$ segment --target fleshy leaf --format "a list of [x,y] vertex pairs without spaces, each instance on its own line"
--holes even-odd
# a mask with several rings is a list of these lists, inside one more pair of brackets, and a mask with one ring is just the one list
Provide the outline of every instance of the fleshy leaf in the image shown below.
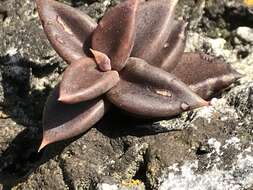
[[206,99],[210,98],[213,94],[218,92],[227,87],[234,82],[239,79],[242,75],[236,71],[228,64],[224,63],[224,61],[220,59],[201,53],[184,53],[180,63],[176,67],[172,72],[175,75],[192,89],[196,93],[203,98]]
[[81,134],[86,131],[93,126],[96,122],[100,120],[105,113],[108,105],[101,99],[93,99],[93,100],[71,105],[65,104],[59,101],[58,102],[59,92],[59,87],[57,86],[51,93],[47,100],[46,105],[44,109],[43,122],[43,139],[41,145],[39,149],[40,150],[47,145],[52,143],[70,138]]
[[97,97],[101,95],[110,89],[114,86],[119,82],[119,76],[117,71],[111,71],[103,72],[97,69],[97,65],[93,59],[89,58],[83,58],[73,63],[68,67],[64,73],[63,78],[60,84],[60,96],[59,101],[70,104],[77,103],[83,101],[89,100]]
[[143,59],[147,61],[147,62],[151,62],[154,58],[161,50],[166,42],[170,33],[171,33],[172,29],[171,25],[173,24],[174,13],[176,5],[178,0],[150,0],[142,3],[139,7],[137,14],[137,19],[136,26],[137,28],[135,41],[132,53],[131,54],[132,57],[138,57]]
[[204,100],[194,93],[183,83],[174,76],[167,72],[163,70],[148,64],[144,60],[136,58],[129,58],[126,67],[121,72],[121,79],[119,83],[109,91],[108,90],[107,96],[110,101],[117,106],[122,109],[139,116],[150,117],[168,117],[176,115],[184,111],[195,108],[208,105],[209,103]]
[[179,62],[184,52],[185,47],[186,37],[185,31],[186,29],[187,23],[186,23],[182,21],[173,21],[175,22],[171,25],[172,29],[172,30],[167,40],[167,41],[162,49],[155,57],[150,63],[154,65],[167,71],[170,71],[176,67],[176,66]]
[[110,71],[112,69],[111,66],[111,62],[108,56],[105,54],[101,52],[91,49],[90,49],[92,53],[94,56],[96,62],[98,66],[101,71]]
[[135,18],[139,0],[127,0],[114,7],[107,12],[99,23],[97,28],[94,33],[92,37],[92,49],[97,50],[106,54],[111,60],[112,68],[118,71],[122,69],[125,65],[126,61],[129,56],[132,49],[135,35]]
[[70,63],[79,59],[87,55],[83,52],[90,46],[90,38],[91,34],[97,26],[96,22],[94,21],[87,15],[78,10],[64,4],[58,2],[54,0],[36,0],[41,21],[45,32],[49,40],[56,51],[63,59]]

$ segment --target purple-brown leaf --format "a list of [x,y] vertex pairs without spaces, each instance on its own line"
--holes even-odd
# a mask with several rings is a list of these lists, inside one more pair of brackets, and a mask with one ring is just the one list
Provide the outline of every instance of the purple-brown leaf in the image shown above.
[[45,32],[49,40],[54,48],[61,57],[69,63],[77,60],[85,56],[84,50],[90,45],[89,41],[92,33],[97,26],[96,22],[92,20],[89,16],[71,7],[53,0],[36,0],[39,14]]
[[196,93],[203,98],[206,99],[210,98],[214,94],[227,87],[234,82],[239,79],[242,75],[236,71],[228,64],[224,63],[224,61],[220,59],[201,53],[184,53],[180,63],[177,66],[172,72],[174,74],[181,80],[186,84]]
[[156,67],[147,64],[144,60],[136,58],[129,58],[126,67],[122,70],[121,75],[121,79],[117,86],[112,88],[107,94],[108,99],[114,104],[120,108],[136,115],[147,117],[168,117],[176,115],[184,111],[207,105],[208,103],[190,90],[188,87],[174,76]]
[[89,58],[83,58],[73,63],[68,67],[64,73],[63,78],[60,84],[60,94],[59,101],[61,101],[70,104],[76,103],[93,99],[103,94],[117,84],[119,80],[119,76],[117,71],[111,71],[103,72],[98,69],[97,65],[93,59]]
[[111,61],[109,57],[105,54],[101,52],[91,49],[90,50],[92,53],[98,66],[101,71],[110,71],[112,69],[111,65]]
[[178,0],[150,0],[148,1],[144,1],[139,7],[137,14],[137,18],[136,27],[137,27],[135,43],[131,55],[133,57],[138,57],[143,59],[149,62],[154,59],[164,46],[172,29],[171,25],[173,24],[173,20],[175,8]]
[[184,52],[186,39],[186,35],[185,32],[187,24],[182,21],[174,21],[172,25],[171,24],[172,30],[166,42],[160,52],[159,51],[151,62],[150,60],[150,64],[154,64],[154,66],[156,66],[165,70],[169,72],[170,71],[175,68],[175,67],[179,62]]
[[88,101],[76,104],[68,105],[58,101],[59,95],[59,87],[57,86],[51,93],[47,101],[44,109],[43,122],[43,139],[39,150],[46,146],[48,144],[73,137],[83,133],[93,126],[98,120],[100,120],[105,113],[108,105],[101,99],[95,99]]
[[101,98],[105,93],[107,98],[118,107],[134,115],[146,118],[153,118],[170,117],[195,108],[210,105],[205,99],[225,88],[242,76],[221,60],[204,54],[190,53],[184,53],[186,34],[186,24],[182,21],[174,21],[175,6],[178,0],[126,0],[107,12],[98,25],[88,16],[75,9],[53,0],[36,0],[40,17],[46,34],[54,48],[62,58],[71,63],[64,73],[62,81],[53,91],[49,97],[46,104],[43,117],[43,139],[40,149],[50,143],[69,138],[84,132],[94,125],[103,116],[109,105]]
[[125,66],[126,61],[130,54],[132,49],[135,36],[135,18],[136,12],[138,5],[138,0],[127,0],[114,7],[108,11],[99,23],[97,28],[94,33],[92,37],[92,49],[97,50],[104,53],[108,55],[111,60],[112,68],[119,71]]

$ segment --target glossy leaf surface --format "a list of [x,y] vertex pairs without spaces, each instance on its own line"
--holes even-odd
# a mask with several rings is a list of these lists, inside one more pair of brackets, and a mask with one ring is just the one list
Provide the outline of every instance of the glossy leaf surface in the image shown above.
[[54,48],[62,58],[71,63],[64,73],[60,87],[56,87],[49,97],[44,110],[43,123],[44,135],[41,148],[50,143],[70,138],[84,132],[94,125],[104,114],[108,106],[101,97],[109,99],[115,105],[133,115],[148,118],[170,117],[198,107],[209,105],[205,99],[227,87],[241,76],[239,73],[219,59],[204,54],[194,53],[184,53],[186,34],[186,24],[182,21],[174,21],[175,6],[178,0],[125,0],[109,10],[100,21],[98,25],[88,16],[75,9],[54,0],[36,0],[40,17],[46,34]]
[[103,72],[98,69],[97,65],[93,59],[89,58],[83,58],[73,63],[68,67],[64,73],[63,78],[60,84],[60,96],[59,100],[63,102],[71,104],[93,99],[103,94],[117,84],[119,80],[119,76],[117,71],[111,71]]
[[92,20],[89,16],[71,7],[53,0],[36,0],[39,14],[45,32],[49,40],[54,48],[61,57],[69,63],[77,60],[87,55],[83,52],[90,44],[90,40],[91,34],[97,26],[96,22]]
[[224,61],[220,59],[201,53],[185,53],[182,58],[180,63],[177,66],[172,72],[174,74],[181,80],[186,84],[196,93],[203,98],[206,99],[210,98],[214,94],[227,87],[240,78],[242,75],[236,71],[228,64],[224,63]]
[[101,119],[104,114],[105,114],[107,105],[105,103],[102,99],[95,99],[77,104],[71,105],[65,104],[58,101],[59,95],[59,87],[56,87],[49,96],[44,109],[43,122],[43,139],[41,144],[40,149],[49,144],[58,141],[70,138],[78,135],[86,131],[94,125],[97,121]]
[[92,39],[92,49],[100,51],[108,55],[111,60],[112,68],[119,71],[125,66],[126,61],[130,54],[132,49],[135,36],[135,17],[138,5],[139,0],[127,0],[114,7],[108,11],[99,23],[97,28],[94,33]]
[[171,24],[172,30],[167,40],[167,41],[161,51],[157,53],[153,60],[149,63],[154,65],[167,71],[170,71],[175,68],[178,63],[179,63],[182,56],[184,52],[186,39],[186,35],[185,32],[187,24],[182,21],[174,21],[172,25]]
[[121,79],[117,86],[112,88],[107,94],[108,99],[114,104],[119,107],[129,112],[140,116],[149,117],[167,117],[176,115],[184,111],[195,108],[207,105],[209,104],[190,90],[190,89],[174,76],[160,69],[155,67],[148,64],[143,60],[136,58],[130,58],[121,74]]
[[167,40],[170,33],[171,33],[172,29],[171,25],[173,24],[174,13],[176,4],[178,0],[149,0],[151,1],[146,1],[141,4],[138,10],[137,17],[136,28],[136,37],[134,46],[133,50],[131,54],[132,57],[138,57],[150,62],[156,57],[156,54],[160,52]]

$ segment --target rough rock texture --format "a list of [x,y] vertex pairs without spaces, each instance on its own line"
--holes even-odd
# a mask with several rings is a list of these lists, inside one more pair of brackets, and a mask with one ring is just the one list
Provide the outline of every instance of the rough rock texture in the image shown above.
[[[253,145],[252,141],[253,125],[253,45],[250,36],[253,29],[253,14],[241,1],[233,0],[216,0],[212,1],[204,0],[195,1],[181,0],[177,15],[188,21],[190,30],[187,45],[187,51],[202,51],[222,57],[246,76],[212,101],[213,106],[203,108],[186,113],[174,119],[152,123],[138,120],[123,115],[115,109],[93,128],[85,134],[73,139],[48,146],[42,153],[36,153],[41,137],[41,116],[44,103],[49,92],[57,84],[66,65],[56,54],[47,41],[40,25],[33,0],[2,0],[0,4],[0,142],[0,189],[80,189],[117,190],[122,189],[131,190],[157,189],[161,190],[178,189],[231,189],[236,190],[253,188]],[[100,18],[108,7],[118,2],[117,0],[65,0],[64,2],[76,7],[87,13],[96,19]]]

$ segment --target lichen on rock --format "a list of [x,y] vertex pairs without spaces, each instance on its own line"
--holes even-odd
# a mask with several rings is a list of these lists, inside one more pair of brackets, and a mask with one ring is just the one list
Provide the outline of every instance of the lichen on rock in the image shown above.
[[[92,129],[80,137],[51,145],[43,153],[37,154],[36,149],[40,141],[41,127],[41,117],[44,104],[49,92],[57,84],[66,65],[50,46],[40,26],[34,0],[6,0],[0,2],[0,52],[0,188],[27,189],[112,189],[156,189],[165,190],[190,187],[194,189],[199,185],[205,189],[249,189],[253,187],[252,131],[253,119],[253,44],[245,33],[249,30],[253,30],[253,15],[242,1],[231,0],[213,1],[200,1],[196,3],[182,0],[178,9],[178,16],[190,21],[190,30],[187,45],[187,51],[201,51],[223,57],[226,61],[240,71],[244,76],[240,81],[212,100],[212,106],[203,108],[189,112],[175,118],[156,122],[133,120],[115,110],[111,110],[117,115],[112,117],[110,113]],[[97,20],[104,14],[106,9],[120,1],[110,0],[87,1],[75,0],[63,0],[69,4],[87,12]],[[119,116],[122,120],[118,121]]]

